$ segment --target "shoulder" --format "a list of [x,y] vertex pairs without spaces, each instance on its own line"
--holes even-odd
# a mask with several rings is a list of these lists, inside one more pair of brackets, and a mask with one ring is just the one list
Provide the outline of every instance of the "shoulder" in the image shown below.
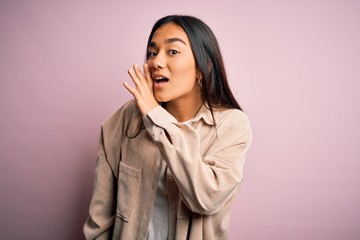
[[214,111],[216,123],[217,132],[221,138],[221,136],[226,136],[233,135],[237,138],[243,139],[247,139],[246,141],[251,142],[252,136],[252,130],[249,118],[246,113],[238,109],[218,109]]
[[128,101],[115,111],[108,119],[104,121],[102,125],[105,126],[109,126],[117,124],[120,121],[131,118],[132,117],[140,114],[136,105],[136,104],[135,100],[132,99]]
[[104,138],[118,138],[114,136],[121,136],[125,131],[136,129],[139,125],[139,121],[141,121],[141,116],[136,104],[135,100],[131,99],[123,105],[117,110],[105,121],[101,125]]
[[221,108],[223,109],[216,109],[214,112],[214,114],[217,125],[224,125],[228,126],[235,125],[249,125],[250,123],[248,116],[242,111],[238,109],[231,109],[225,108],[227,109]]

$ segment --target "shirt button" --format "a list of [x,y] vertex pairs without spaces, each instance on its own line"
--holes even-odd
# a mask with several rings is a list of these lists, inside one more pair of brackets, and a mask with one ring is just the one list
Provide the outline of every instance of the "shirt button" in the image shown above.
[[171,205],[170,209],[171,207],[171,210],[175,210],[175,205]]
[[169,182],[173,182],[173,180],[174,182],[173,177],[170,176],[168,179]]

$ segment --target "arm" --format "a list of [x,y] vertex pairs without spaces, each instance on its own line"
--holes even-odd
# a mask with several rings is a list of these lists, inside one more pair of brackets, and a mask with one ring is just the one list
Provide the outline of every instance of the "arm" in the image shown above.
[[216,213],[220,211],[226,202],[234,196],[242,179],[243,166],[246,154],[251,142],[251,131],[249,122],[246,116],[240,111],[233,111],[225,116],[219,121],[213,140],[209,143],[209,147],[204,156],[200,156],[200,137],[197,131],[193,128],[184,124],[180,124],[162,107],[158,106],[143,117],[146,128],[159,148],[180,191],[182,198],[191,210],[191,211],[206,215]]
[[83,230],[86,239],[110,239],[112,234],[112,229],[114,224],[115,216],[116,195],[115,178],[112,171],[110,164],[107,160],[106,155],[104,149],[103,130],[100,137],[99,150],[97,156],[97,163],[95,171],[95,176],[93,189],[93,193],[90,204],[89,211],[89,216],[84,225]]
[[143,117],[144,124],[148,132],[158,146],[180,191],[181,196],[184,201],[192,211],[202,214],[213,214],[219,212],[228,200],[234,196],[242,179],[242,173],[245,156],[251,142],[251,130],[247,117],[240,111],[234,111],[219,122],[216,138],[213,139],[205,156],[200,156],[200,137],[194,128],[177,122],[174,117],[159,105],[154,98],[152,88],[152,80],[150,74],[149,67],[146,63],[144,66],[144,76],[135,64],[133,70],[129,70],[129,74],[135,84],[134,88],[125,82],[124,85],[133,96]]

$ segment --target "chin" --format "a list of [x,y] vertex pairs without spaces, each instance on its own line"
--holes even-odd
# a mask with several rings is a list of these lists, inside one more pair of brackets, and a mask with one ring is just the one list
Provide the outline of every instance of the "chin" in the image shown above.
[[156,96],[155,94],[155,98],[158,103],[164,103],[168,101],[168,99],[160,96]]

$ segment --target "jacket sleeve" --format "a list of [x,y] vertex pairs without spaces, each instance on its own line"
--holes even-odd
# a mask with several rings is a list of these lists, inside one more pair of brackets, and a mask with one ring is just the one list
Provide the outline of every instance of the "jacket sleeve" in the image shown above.
[[84,225],[83,230],[86,239],[95,239],[99,240],[106,239],[111,239],[112,231],[115,219],[116,190],[115,179],[110,165],[107,160],[106,155],[104,150],[103,131],[101,131],[100,139],[99,148],[97,156],[97,164],[95,170],[95,175],[94,179],[93,192],[90,204],[89,211],[89,216],[86,221]]
[[162,107],[158,106],[142,118],[144,118],[145,127],[159,148],[178,187],[182,198],[191,211],[204,215],[214,214],[220,211],[225,204],[229,200],[234,196],[240,185],[246,153],[250,145],[252,136],[250,125],[248,119],[242,111],[231,111],[222,118],[216,127],[216,132],[204,156],[200,155],[200,135],[194,128],[185,124],[180,124]]

